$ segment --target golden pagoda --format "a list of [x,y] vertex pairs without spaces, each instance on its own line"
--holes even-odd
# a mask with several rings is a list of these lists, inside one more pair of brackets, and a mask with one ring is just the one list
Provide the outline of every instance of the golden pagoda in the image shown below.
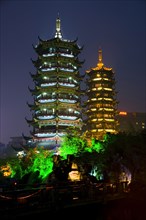
[[112,68],[108,68],[104,66],[102,58],[102,51],[100,48],[98,51],[98,62],[96,67],[86,71],[87,79],[88,79],[87,88],[87,102],[85,103],[86,109],[86,114],[85,129],[86,137],[90,139],[94,138],[98,140],[103,139],[104,135],[107,133],[117,133],[117,129],[118,123],[116,119],[117,113],[117,103],[116,96],[117,92],[115,90],[115,74]]

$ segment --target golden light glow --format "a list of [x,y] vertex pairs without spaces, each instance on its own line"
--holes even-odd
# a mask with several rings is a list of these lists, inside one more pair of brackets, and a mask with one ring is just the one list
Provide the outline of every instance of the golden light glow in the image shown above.
[[92,121],[97,121],[97,119],[92,119]]
[[98,129],[98,132],[102,132],[104,130],[102,129]]
[[104,100],[107,100],[112,101],[112,99],[110,98],[104,98]]
[[110,88],[104,88],[104,90],[111,91],[113,90]]
[[111,68],[104,67],[104,70],[111,71],[113,69]]
[[114,119],[105,119],[105,121],[114,121]]
[[103,79],[101,78],[94,78],[93,81],[97,81]]
[[90,131],[92,132],[97,132],[97,130],[95,129],[93,130]]
[[69,172],[68,177],[69,180],[73,181],[77,181],[81,180],[81,174],[78,170],[77,164],[73,163],[71,168],[72,170],[73,171]]
[[127,112],[119,112],[119,115],[127,115]]
[[109,79],[107,78],[102,78],[105,80],[109,81]]
[[5,166],[0,167],[0,169],[3,173],[3,176],[6,176],[4,177],[9,176],[11,175],[11,170],[9,165],[5,165]]
[[106,132],[115,132],[115,130],[113,129],[106,129]]
[[102,90],[104,88],[102,87],[98,87],[98,90]]

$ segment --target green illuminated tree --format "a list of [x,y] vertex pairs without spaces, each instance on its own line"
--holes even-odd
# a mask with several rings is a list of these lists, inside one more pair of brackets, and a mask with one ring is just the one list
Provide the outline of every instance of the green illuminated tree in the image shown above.
[[44,181],[49,175],[52,172],[53,168],[53,160],[52,153],[49,151],[39,147],[40,148],[35,148],[30,150],[25,159],[25,162],[28,161],[27,165],[27,172],[25,173],[34,173],[38,174],[38,178],[42,181]]
[[77,130],[71,128],[67,130],[69,131],[68,132],[67,134],[64,138],[61,144],[61,146],[59,152],[60,156],[64,159],[67,159],[67,156],[70,155],[78,156],[80,154],[84,151],[85,151],[86,147],[87,147],[87,143],[86,139],[82,136],[80,134]]

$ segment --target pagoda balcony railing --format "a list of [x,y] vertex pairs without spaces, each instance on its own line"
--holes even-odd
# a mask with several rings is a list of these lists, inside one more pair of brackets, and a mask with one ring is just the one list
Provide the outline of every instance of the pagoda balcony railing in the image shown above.
[[72,124],[63,124],[65,125],[60,124],[58,127],[58,132],[63,132],[64,131],[65,133],[65,130],[67,134],[66,128],[67,129],[68,127],[75,126],[75,123],[74,125]]
[[60,56],[73,58],[75,56],[72,54],[65,53],[67,54],[63,53],[60,53]]
[[56,101],[56,99],[49,99],[43,98],[39,98],[37,101],[40,103],[51,103]]
[[80,115],[80,113],[78,112],[71,112],[59,111],[50,113],[50,112],[45,111],[43,112],[41,114],[41,112],[34,115],[34,117],[45,116],[47,116],[51,118],[49,119],[54,118],[58,115],[63,117],[67,117],[65,116],[70,117],[68,116],[72,117],[70,116],[75,117],[79,117]]
[[[41,66],[41,64],[37,67],[43,71],[44,69],[44,72],[46,68],[48,70],[54,68],[58,68],[62,69],[62,68],[71,70],[69,69],[77,69],[77,65],[78,66],[75,62],[75,64],[70,64],[63,62],[65,63],[58,63],[58,58],[56,61],[51,63],[51,65],[47,64],[42,64]],[[71,63],[71,60],[70,61]]]
[[[72,116],[67,115],[63,115],[53,116],[48,116],[45,115],[41,116],[36,117],[40,120],[48,120],[55,119],[57,117],[64,120],[75,120],[79,118],[79,116],[75,116],[71,115]],[[54,123],[55,125],[55,122]]]
[[56,135],[63,136],[66,134],[66,129],[58,129],[60,130],[56,130],[56,132],[52,132],[51,130],[45,131],[44,132],[42,131],[34,134],[38,136],[39,133],[41,137],[42,136],[50,136],[55,137]]
[[96,108],[96,109],[103,108],[111,108],[109,109],[113,108],[113,105],[109,104],[101,104],[99,105],[95,106],[97,105],[92,105],[88,106],[91,108],[89,109]]
[[61,83],[57,83],[62,86],[76,88],[74,87],[78,88],[79,87],[75,85],[77,84],[72,83],[60,82]]
[[71,68],[63,67],[60,68],[61,71],[74,72],[75,70]]
[[73,72],[76,70],[69,68],[64,68],[66,67],[62,68],[64,67],[60,67],[54,66],[56,67],[45,68],[41,68],[39,69],[43,72],[55,71],[59,70],[57,71],[62,71],[65,72],[63,71],[69,72]]
[[[59,53],[54,53],[50,54],[52,53],[49,54],[48,52],[47,56],[45,53],[45,56],[43,55],[44,58],[43,59],[44,63],[42,62],[44,64],[46,65],[50,63],[58,62],[58,59],[64,61],[65,61],[65,60],[69,62],[67,63],[75,62],[77,59],[72,56],[71,54]],[[35,62],[39,64],[39,62],[40,64],[42,59],[41,60],[39,59]],[[49,57],[49,59],[48,59],[47,57]],[[49,62],[47,61],[49,60]]]
[[49,83],[47,84],[52,83],[58,83],[56,82],[60,83],[64,83],[78,85],[78,82],[73,81],[75,80],[68,79],[58,78],[60,77],[56,78],[58,77],[52,79],[48,78],[50,79],[43,79],[41,83],[42,84],[44,84]]
[[56,54],[51,52],[49,53],[44,54],[41,56],[46,57],[51,57],[56,55]]
[[56,82],[45,82],[43,83],[39,86],[44,87],[49,87],[47,86],[51,87],[49,86],[54,86],[58,83]]
[[58,82],[61,83],[67,83],[74,84],[78,85],[78,82],[73,80],[74,79],[70,79],[66,78],[68,79],[60,78],[59,78]]
[[55,125],[54,127],[52,126],[53,127],[50,126],[48,127],[43,128],[35,129],[36,130],[31,133],[52,133],[56,134],[57,130]]
[[106,109],[102,108],[104,109],[99,109],[101,110],[97,109],[93,111],[88,111],[92,114],[91,115],[95,114],[93,115],[97,115],[102,114],[103,115],[104,114],[113,115],[115,110],[114,109],[114,108],[109,109],[109,110],[105,108]]
[[43,72],[56,70],[56,68],[54,67],[50,67],[52,68],[41,68],[39,69]]
[[74,99],[68,99],[64,98],[60,99],[53,99],[49,98],[51,99],[43,98],[39,98],[37,101],[40,103],[50,103],[54,102],[58,100],[59,101],[62,103],[71,103],[69,104],[73,103],[73,104],[78,102],[78,100]]
[[79,118],[76,116],[72,116],[62,115],[57,117],[61,118],[59,119],[70,120],[75,120]]
[[89,103],[93,104],[94,102],[94,105],[103,104],[110,104],[111,106],[111,102],[114,106],[115,101],[113,99],[109,100],[106,100],[102,98],[100,101],[97,97],[96,100],[89,100],[88,104],[89,106]]
[[49,80],[51,79],[48,80],[44,80],[43,83],[42,81],[40,85],[41,87],[54,86],[58,84],[62,86],[66,86],[73,87],[79,86],[78,83],[73,81],[74,80],[59,79],[55,78],[57,79]]
[[55,95],[51,95],[45,94],[47,95],[39,95],[41,96],[37,97],[37,100],[44,99],[52,99],[56,100],[57,98],[57,96]]
[[61,93],[63,94],[58,94],[58,98],[66,99],[77,100],[78,100],[78,96],[74,96],[69,94],[65,94]]
[[47,79],[49,78],[44,79],[46,78],[42,79],[41,83],[43,84],[44,83],[56,83],[57,81],[57,76],[55,79],[53,76],[51,80],[51,78]]
[[60,111],[59,110],[58,115],[63,116],[79,116],[81,114],[78,112],[73,112],[75,111],[70,112],[64,111]]
[[54,101],[57,100],[70,100],[78,102],[77,101],[79,100],[78,97],[74,97],[71,95],[58,94],[54,95],[49,95],[45,94],[47,95],[42,95],[39,97],[37,97],[37,101],[42,100],[49,99],[53,101],[54,99]]
[[49,116],[51,115],[47,116],[49,115],[41,115],[43,116],[38,116],[36,117],[40,120],[48,120],[51,119],[49,120],[54,119],[57,117],[54,115]]
[[60,102],[65,103],[77,103],[77,100],[73,99],[69,99],[63,98],[62,99],[58,99]]
[[55,137],[56,135],[56,133],[52,133],[52,131],[48,132],[43,132],[35,133],[34,136],[39,137]]
[[73,54],[69,54],[67,51],[66,54],[63,50],[63,53],[60,49],[60,51],[58,51],[54,53],[51,52],[49,53],[44,54],[41,56],[46,57],[51,57],[55,56],[59,54],[60,56],[72,58],[75,56]]
[[113,128],[115,124],[113,123],[109,123],[103,122],[101,123],[97,123],[95,124],[91,123],[87,123],[86,126],[87,130],[95,129],[100,128],[100,129],[103,128],[107,129],[112,128]]
[[116,128],[112,125],[114,124],[104,124],[104,125],[97,127],[96,125],[96,129],[114,129]]
[[113,114],[108,114],[104,113],[106,114],[102,113],[104,114],[101,113],[97,114],[93,114],[93,112],[89,112],[91,113],[87,115],[93,116],[92,117],[92,119],[97,118],[98,120],[101,119],[113,119],[114,118],[114,114],[112,113]]
[[47,112],[47,110],[45,111],[36,113],[34,116],[34,117],[43,116],[45,115],[46,116],[54,117],[55,115],[55,113],[53,112]]

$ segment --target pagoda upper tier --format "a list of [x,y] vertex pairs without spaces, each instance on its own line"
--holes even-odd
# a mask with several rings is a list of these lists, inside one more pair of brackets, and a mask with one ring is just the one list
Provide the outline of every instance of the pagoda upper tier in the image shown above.
[[32,89],[29,88],[34,100],[33,104],[27,104],[32,112],[33,110],[32,119],[30,120],[26,119],[27,123],[33,128],[31,132],[31,142],[29,138],[29,145],[43,146],[50,149],[54,148],[59,147],[63,137],[67,134],[67,130],[69,127],[73,127],[82,133],[82,128],[83,124],[82,117],[81,98],[82,92],[80,87],[82,80],[79,70],[83,66],[84,61],[80,61],[78,57],[82,49],[77,43],[77,39],[73,41],[63,39],[61,31],[61,23],[59,17],[56,20],[56,30],[54,38],[47,40],[43,40],[39,38],[39,44],[33,48],[37,54],[37,60],[31,60],[36,70],[36,74],[30,74],[34,82],[34,88]]

